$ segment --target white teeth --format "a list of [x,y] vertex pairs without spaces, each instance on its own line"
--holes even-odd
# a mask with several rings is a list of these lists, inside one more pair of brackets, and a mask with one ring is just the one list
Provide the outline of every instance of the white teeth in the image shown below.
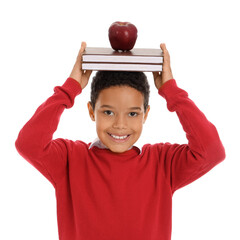
[[116,139],[124,139],[128,137],[128,135],[123,136],[119,136],[113,135],[111,134],[112,137]]

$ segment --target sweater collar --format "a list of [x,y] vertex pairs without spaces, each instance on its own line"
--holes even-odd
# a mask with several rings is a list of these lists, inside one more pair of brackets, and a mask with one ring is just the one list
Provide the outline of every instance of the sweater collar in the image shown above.
[[[90,149],[95,146],[102,149],[107,149],[107,147],[103,144],[99,138],[97,138],[90,144],[89,149]],[[141,154],[142,150],[141,151],[142,147],[142,146],[139,145],[141,144],[135,143],[137,144],[133,145],[139,149],[139,154]],[[128,149],[129,151],[133,146]]]

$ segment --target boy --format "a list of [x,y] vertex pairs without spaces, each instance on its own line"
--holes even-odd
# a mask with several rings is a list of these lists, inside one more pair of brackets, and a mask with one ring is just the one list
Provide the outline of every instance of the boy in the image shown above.
[[38,169],[52,183],[56,190],[59,236],[60,240],[171,240],[171,225],[172,195],[178,189],[195,180],[207,172],[225,158],[225,153],[216,129],[188,97],[185,91],[177,87],[176,82],[173,78],[170,65],[170,57],[164,43],[160,45],[164,53],[163,74],[153,73],[155,85],[159,94],[165,98],[167,102],[168,109],[176,112],[185,131],[189,142],[183,145],[166,143],[146,144],[140,149],[133,145],[141,135],[143,123],[147,120],[149,109],[148,103],[149,87],[144,73],[106,72],[98,72],[93,79],[91,90],[91,100],[88,104],[89,114],[92,120],[96,122],[98,140],[92,143],[87,144],[81,141],[73,141],[62,139],[52,140],[52,136],[57,127],[61,115],[64,109],[72,107],[76,96],[86,87],[91,74],[90,70],[85,72],[81,70],[81,55],[87,45],[83,42],[77,59],[70,76],[62,87],[55,87],[55,93],[39,107],[33,116],[20,132],[16,143],[16,147],[21,155]]

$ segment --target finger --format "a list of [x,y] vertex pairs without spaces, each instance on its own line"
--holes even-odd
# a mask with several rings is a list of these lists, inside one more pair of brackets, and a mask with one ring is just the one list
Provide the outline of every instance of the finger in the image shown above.
[[163,52],[167,50],[166,45],[165,43],[161,43],[160,45],[160,49],[161,48]]
[[86,42],[83,41],[81,44],[80,53],[83,53],[85,50],[86,46]]
[[162,78],[161,73],[161,72],[153,72],[153,76],[155,84],[157,81],[161,81]]
[[80,61],[81,61],[82,55],[82,54],[85,50],[86,46],[86,42],[82,42],[81,45],[78,55],[77,60]]
[[163,67],[165,68],[170,66],[170,55],[166,47],[166,45],[167,44],[163,43],[161,44],[160,45],[160,46],[163,52],[164,58],[164,62]]
[[85,50],[86,46],[86,42],[82,42],[81,45],[81,47],[78,54],[75,65],[79,68],[80,68],[81,71],[82,69],[82,65],[81,67],[82,59],[82,55]]
[[164,43],[160,44],[160,47],[162,50],[165,58],[166,56],[169,57],[170,57],[169,53],[166,47],[166,45],[167,44]]
[[160,45],[161,50],[162,49],[164,57],[167,55],[169,55],[169,53],[166,47],[166,45],[167,44],[163,43],[161,44]]
[[152,73],[153,75],[154,80],[159,76],[160,76],[158,72],[154,72]]

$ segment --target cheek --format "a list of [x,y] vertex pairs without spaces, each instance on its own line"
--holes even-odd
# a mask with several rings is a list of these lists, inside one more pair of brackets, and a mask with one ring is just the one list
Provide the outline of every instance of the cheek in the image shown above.
[[107,128],[111,123],[110,119],[108,119],[104,116],[99,115],[97,116],[96,117],[96,126],[98,130],[103,130]]
[[140,119],[135,120],[137,119],[133,119],[129,121],[131,128],[135,130],[136,131],[141,131],[143,127],[143,123],[144,123],[142,118],[138,118]]

